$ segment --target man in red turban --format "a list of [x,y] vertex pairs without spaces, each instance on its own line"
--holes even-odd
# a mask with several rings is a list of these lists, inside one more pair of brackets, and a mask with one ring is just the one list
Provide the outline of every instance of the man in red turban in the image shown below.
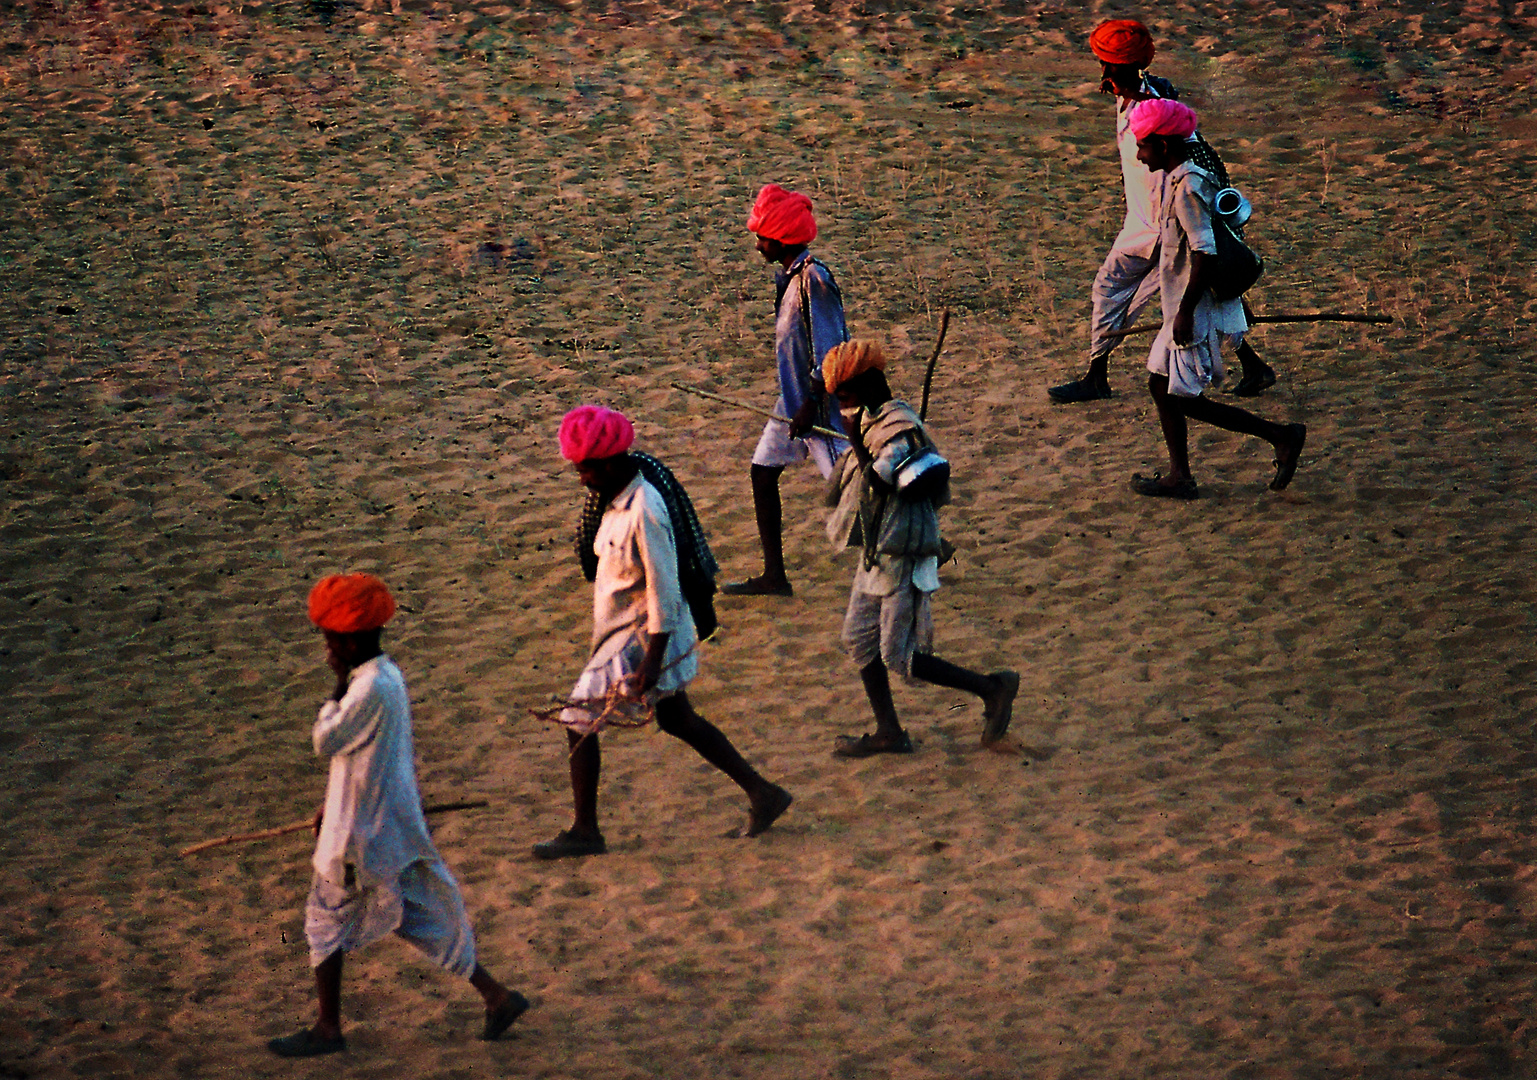
[[380,646],[381,631],[397,607],[384,583],[369,573],[326,576],[310,591],[309,617],[324,633],[328,663],[338,678],[330,698],[321,707],[311,735],[316,754],[330,758],[325,801],[313,820],[317,839],[304,922],[319,1004],[316,1024],[267,1044],[281,1057],[312,1057],[345,1051],[340,1022],[340,998],[344,956],[393,932],[453,974],[468,980],[486,1003],[482,1039],[495,1040],[530,1006],[526,998],[502,985],[478,962],[475,939],[457,883],[437,852],[426,825],[416,781],[410,707],[403,674]]
[[847,339],[842,296],[828,266],[811,256],[807,246],[818,235],[810,198],[771,183],[762,188],[747,218],[747,229],[756,235],[756,249],[766,261],[781,265],[776,275],[775,350],[780,392],[773,412],[780,418],[767,421],[753,455],[750,473],[756,519],[765,565],[761,575],[723,586],[724,594],[791,596],[793,591],[784,566],[780,477],[786,467],[812,458],[825,478],[831,475],[834,462],[847,446],[844,441],[811,432],[813,425],[841,432],[836,409],[831,408],[822,377],[822,361],[829,350]]
[[599,735],[617,709],[626,716],[633,705],[652,706],[658,728],[682,741],[740,786],[749,797],[750,814],[746,835],[755,836],[767,830],[792,802],[790,793],[758,774],[719,729],[694,710],[685,688],[698,672],[698,626],[694,615],[703,575],[713,579],[714,563],[685,492],[668,469],[651,456],[630,451],[634,430],[620,413],[594,406],[583,406],[565,415],[560,430],[562,453],[572,464],[600,515],[589,529],[589,513],[578,532],[577,553],[594,583],[592,653],[558,719],[567,729],[574,810],[572,827],[533,847],[534,856],[547,860],[604,854],[607,845],[598,824],[597,797],[601,767]]
[[[1156,52],[1150,32],[1136,20],[1111,20],[1101,23],[1089,37],[1090,48],[1101,65],[1101,91],[1116,97],[1116,138],[1121,160],[1126,207],[1124,222],[1093,283],[1088,366],[1081,378],[1048,388],[1050,400],[1063,404],[1109,399],[1108,357],[1120,340],[1110,335],[1130,325],[1158,293],[1157,227],[1154,216],[1165,180],[1138,161],[1136,136],[1128,124],[1131,107],[1144,100],[1178,101],[1179,93],[1171,82],[1144,72]],[[1275,383],[1275,373],[1240,336],[1234,343],[1245,373],[1233,392],[1243,397],[1257,394]],[[1211,162],[1221,165],[1206,147]]]

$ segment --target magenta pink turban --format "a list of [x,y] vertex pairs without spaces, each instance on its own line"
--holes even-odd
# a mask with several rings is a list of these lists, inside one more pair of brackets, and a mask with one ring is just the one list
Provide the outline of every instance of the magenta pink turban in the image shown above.
[[1128,115],[1128,123],[1138,142],[1153,135],[1187,137],[1196,131],[1198,124],[1197,115],[1187,106],[1179,102],[1165,99],[1151,99],[1138,102],[1131,109]]
[[773,184],[768,184],[761,189],[747,220],[747,229],[755,234],[790,245],[808,244],[818,235],[810,198],[798,192],[792,192]]
[[634,430],[632,424],[622,413],[599,406],[583,405],[567,413],[560,426],[559,439],[562,456],[573,463],[616,456],[627,451],[634,442]]

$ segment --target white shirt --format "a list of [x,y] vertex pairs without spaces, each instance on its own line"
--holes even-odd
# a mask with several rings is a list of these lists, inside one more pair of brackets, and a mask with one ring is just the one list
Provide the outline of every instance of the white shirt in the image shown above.
[[405,867],[418,860],[439,860],[423,817],[414,768],[410,709],[403,675],[391,659],[381,654],[352,670],[344,698],[323,704],[312,732],[316,755],[331,757],[323,821],[312,862],[317,873],[335,885],[344,885],[346,864],[350,863],[375,879],[392,882]]
[[631,644],[644,643],[643,635],[669,634],[663,673],[656,689],[664,694],[690,681],[697,673],[697,656],[691,652],[698,639],[694,621],[680,588],[673,528],[662,495],[639,474],[607,506],[593,545],[598,558],[593,597],[593,657],[589,664],[605,662]]
[[[1136,104],[1117,96],[1116,135],[1121,160],[1127,208],[1123,226],[1112,246],[1114,250],[1149,258],[1158,247],[1159,233],[1157,214],[1166,175],[1162,172],[1154,174],[1137,159],[1137,140],[1129,125],[1130,106]],[[1144,81],[1141,91],[1156,99],[1159,95],[1156,90]]]

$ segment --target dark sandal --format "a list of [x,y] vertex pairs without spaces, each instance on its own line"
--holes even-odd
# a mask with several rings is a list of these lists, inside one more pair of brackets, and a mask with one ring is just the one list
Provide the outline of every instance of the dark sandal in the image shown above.
[[601,835],[591,838],[574,836],[568,831],[562,830],[554,839],[534,844],[533,853],[536,858],[547,860],[602,854],[606,852],[606,843]]
[[1188,479],[1169,484],[1164,482],[1160,474],[1156,473],[1151,477],[1146,477],[1140,474],[1134,474],[1131,481],[1131,487],[1139,495],[1154,497],[1171,498],[1181,500],[1196,500],[1199,496],[1199,489],[1193,479]]
[[1300,456],[1306,440],[1306,426],[1302,424],[1290,424],[1287,431],[1295,437],[1292,453],[1284,458],[1278,457],[1275,461],[1276,473],[1269,485],[1270,489],[1276,491],[1284,490],[1288,486],[1294,475],[1300,460]]
[[487,1013],[484,1028],[480,1038],[484,1041],[495,1041],[510,1028],[514,1021],[530,1007],[528,999],[516,991],[509,991],[509,998],[493,1012]]
[[913,746],[909,735],[904,731],[899,737],[892,739],[865,734],[856,737],[843,735],[837,736],[832,754],[840,758],[860,759],[882,754],[909,754],[913,752]]

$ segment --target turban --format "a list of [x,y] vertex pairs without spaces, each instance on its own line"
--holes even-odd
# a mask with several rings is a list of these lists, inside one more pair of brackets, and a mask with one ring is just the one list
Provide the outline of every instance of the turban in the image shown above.
[[396,612],[396,604],[383,582],[368,573],[357,574],[328,576],[316,584],[309,594],[308,611],[311,621],[324,630],[340,633],[353,633],[382,628]]
[[562,421],[559,432],[560,449],[562,456],[573,463],[616,456],[628,450],[634,441],[634,430],[632,424],[622,413],[599,406],[583,405],[567,413]]
[[1128,123],[1138,142],[1150,136],[1170,136],[1187,138],[1197,130],[1198,119],[1194,111],[1180,102],[1164,99],[1150,99],[1135,103],[1128,114]]
[[1155,50],[1151,35],[1144,25],[1134,20],[1110,20],[1101,23],[1092,33],[1089,40],[1090,47],[1095,56],[1104,63],[1116,65],[1133,65],[1139,68],[1145,68],[1153,58]]
[[877,343],[860,340],[852,340],[831,348],[824,357],[822,367],[824,384],[828,393],[834,393],[838,387],[868,370],[885,371],[886,357]]
[[761,189],[747,220],[747,229],[756,234],[789,245],[809,244],[817,236],[817,228],[810,199],[801,193],[788,191],[774,184],[768,184]]

